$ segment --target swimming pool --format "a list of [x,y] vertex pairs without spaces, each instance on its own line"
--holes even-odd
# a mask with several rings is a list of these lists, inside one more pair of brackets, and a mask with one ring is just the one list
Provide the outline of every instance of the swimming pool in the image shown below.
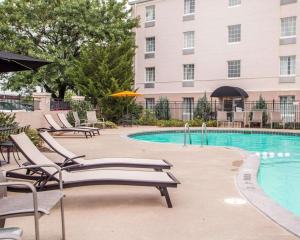
[[[215,146],[237,147],[255,153],[260,156],[261,162],[260,168],[258,174],[258,182],[266,194],[269,196],[282,206],[300,217],[300,136],[293,134],[281,134],[246,132],[240,132],[210,131],[208,134],[208,145]],[[131,138],[144,141],[164,143],[174,143],[183,144],[184,140],[184,133],[181,131],[171,131],[167,132],[156,132],[136,134],[130,135]],[[196,145],[200,145],[201,143],[200,132],[191,132],[191,144]]]

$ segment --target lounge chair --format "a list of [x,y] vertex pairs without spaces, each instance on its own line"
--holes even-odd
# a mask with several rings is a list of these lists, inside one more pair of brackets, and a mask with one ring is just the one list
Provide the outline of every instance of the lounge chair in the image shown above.
[[263,112],[261,111],[253,111],[252,114],[252,118],[249,122],[249,127],[251,127],[251,124],[254,123],[259,123],[260,127],[261,128],[262,128],[263,118]]
[[49,123],[50,127],[50,129],[46,129],[47,131],[52,132],[77,132],[82,133],[84,134],[86,138],[94,136],[93,135],[93,131],[85,129],[75,128],[74,127],[70,128],[63,128],[59,125],[56,122],[50,114],[45,114],[44,116],[48,123]]
[[273,128],[274,123],[283,124],[283,128],[284,127],[284,123],[281,115],[281,112],[270,112],[270,120],[271,128]]
[[105,121],[103,117],[101,120],[98,120],[96,115],[96,111],[88,111],[86,112],[87,118],[86,126],[87,125],[92,125],[94,128],[95,124],[101,124],[104,130],[105,126]]
[[72,112],[75,123],[75,127],[85,126],[86,124],[86,120],[84,119],[80,119],[78,113],[79,112],[74,111]]
[[105,158],[86,160],[82,158],[85,156],[79,156],[68,150],[64,147],[51,136],[48,132],[44,131],[45,132],[39,132],[40,137],[56,152],[65,158],[65,161],[60,165],[61,167],[73,165],[76,167],[69,169],[72,170],[77,170],[98,168],[109,167],[122,167],[143,168],[151,168],[160,171],[163,169],[169,169],[173,166],[165,160],[144,159],[128,158]]
[[13,227],[9,228],[0,228],[0,240],[21,240],[22,235],[23,231],[19,228]]
[[[0,219],[3,226],[5,222],[5,219],[10,218],[29,216],[33,216],[35,225],[35,239],[38,240],[40,239],[39,225],[39,219],[46,214],[50,214],[51,209],[60,203],[61,216],[62,226],[62,239],[65,239],[64,209],[63,204],[63,198],[64,198],[62,182],[62,176],[60,168],[53,164],[35,165],[18,168],[21,169],[41,169],[39,168],[48,169],[54,169],[53,171],[57,173],[58,177],[57,176],[58,186],[59,190],[50,191],[44,192],[37,192],[35,187],[31,183],[18,181],[19,182],[6,182],[3,172],[0,172]],[[6,189],[8,187],[12,187],[15,186],[22,186],[26,189],[32,193],[20,194],[12,196],[7,196]],[[14,234],[12,231],[11,236],[16,235],[16,237],[11,239],[18,239],[17,237],[20,237],[20,234]],[[1,238],[1,230],[0,232],[0,240]]]
[[217,114],[217,127],[219,127],[219,123],[222,123],[223,122],[228,124],[229,122],[228,118],[227,117],[227,112],[225,111],[218,111]]
[[[62,171],[63,188],[96,185],[121,185],[140,186],[155,187],[160,191],[161,195],[165,197],[168,207],[171,209],[172,205],[167,188],[170,187],[175,187],[179,184],[178,180],[169,173],[153,171],[149,172],[143,171],[108,170],[71,171],[70,173],[67,169],[75,166],[67,166],[59,169],[63,170]],[[53,164],[53,162],[40,152],[27,136],[26,134],[23,133],[10,136],[21,152],[30,163],[35,164]],[[12,172],[11,171],[7,172],[7,176],[11,177],[29,179],[36,181],[36,185],[39,190],[48,190],[55,189],[59,186],[58,183],[57,172],[51,169],[47,169],[42,167],[40,169],[41,174],[31,175]]]
[[244,112],[234,112],[233,117],[233,123],[241,123],[241,127],[244,126]]
[[[65,128],[74,128],[70,123],[66,117],[67,116],[63,113],[58,113],[57,115],[59,119]],[[89,130],[95,132],[93,133],[98,133],[96,134],[100,135],[100,130],[99,128],[91,127],[81,126],[80,126],[76,127],[76,128]]]

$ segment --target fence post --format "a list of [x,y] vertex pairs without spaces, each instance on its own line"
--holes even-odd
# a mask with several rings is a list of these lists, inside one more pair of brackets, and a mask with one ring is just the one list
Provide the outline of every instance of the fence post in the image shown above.
[[51,93],[38,93],[36,92],[32,94],[34,101],[38,101],[39,103],[39,110],[41,110],[43,112],[48,112],[50,111],[50,107]]
[[274,113],[275,102],[274,98],[273,101],[272,110]]

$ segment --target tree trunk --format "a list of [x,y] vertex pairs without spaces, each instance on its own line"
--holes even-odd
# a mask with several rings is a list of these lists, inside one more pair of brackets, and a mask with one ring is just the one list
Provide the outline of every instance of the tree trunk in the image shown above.
[[59,88],[58,95],[59,93],[58,98],[60,99],[64,99],[65,94],[67,86],[65,85],[61,85]]

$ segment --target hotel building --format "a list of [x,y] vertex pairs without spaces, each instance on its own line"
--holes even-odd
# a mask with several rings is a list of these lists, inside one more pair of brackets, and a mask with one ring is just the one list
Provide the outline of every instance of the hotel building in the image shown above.
[[248,101],[256,101],[261,94],[267,101],[288,102],[300,100],[300,42],[300,32],[299,25],[300,3],[296,0],[137,0],[131,2],[134,16],[140,17],[140,25],[136,30],[136,40],[137,50],[135,60],[135,88],[144,95],[140,100],[146,101],[148,106],[154,105],[160,96],[165,96],[171,101],[177,101],[189,103],[196,102],[206,91],[208,98],[216,90],[221,87],[226,86],[244,90],[245,96],[219,96],[223,99],[230,98],[233,105],[242,99]]

